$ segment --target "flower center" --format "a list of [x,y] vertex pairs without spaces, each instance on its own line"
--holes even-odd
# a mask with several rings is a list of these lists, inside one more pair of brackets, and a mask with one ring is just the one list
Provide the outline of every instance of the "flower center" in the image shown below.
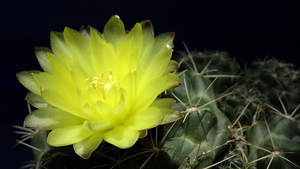
[[119,82],[116,77],[113,76],[112,72],[108,72],[110,73],[108,75],[102,74],[102,76],[100,77],[96,77],[96,76],[92,78],[93,79],[88,78],[85,80],[89,82],[88,85],[87,89],[92,88],[99,91],[103,93],[104,98],[106,98],[106,96],[110,89],[114,86],[119,86]]

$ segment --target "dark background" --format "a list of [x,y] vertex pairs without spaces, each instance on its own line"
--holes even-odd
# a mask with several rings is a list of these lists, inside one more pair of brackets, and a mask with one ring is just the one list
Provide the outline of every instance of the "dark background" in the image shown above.
[[21,125],[24,118],[28,112],[24,98],[28,91],[16,80],[15,73],[25,70],[40,69],[34,54],[34,47],[39,46],[49,47],[49,31],[63,31],[65,26],[77,29],[82,25],[91,25],[101,31],[111,15],[118,14],[124,22],[128,31],[137,22],[148,19],[152,21],[156,35],[164,32],[173,31],[177,34],[174,42],[176,51],[183,49],[182,41],[184,41],[191,50],[195,48],[202,50],[218,50],[227,51],[241,63],[247,62],[268,56],[274,56],[280,60],[292,63],[299,67],[299,50],[300,27],[299,23],[300,15],[298,0],[274,1],[209,0],[161,1],[156,0],[108,1],[61,1],[39,0],[0,1],[1,40],[0,49],[1,71],[0,124],[2,135],[0,139],[0,168],[19,168],[23,161],[32,159],[30,149],[22,145],[12,148],[19,136],[12,134],[11,124]]

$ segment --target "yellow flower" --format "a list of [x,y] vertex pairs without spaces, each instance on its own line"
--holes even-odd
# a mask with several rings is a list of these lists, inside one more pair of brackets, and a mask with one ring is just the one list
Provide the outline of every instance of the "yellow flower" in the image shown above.
[[181,117],[179,113],[169,108],[176,102],[170,98],[157,99],[158,95],[166,90],[180,85],[179,78],[171,72],[177,69],[178,63],[170,59],[172,52],[174,33],[164,33],[154,38],[152,23],[148,20],[137,24],[128,32],[124,29],[124,24],[118,16],[112,16],[105,26],[102,34],[92,27],[82,28],[79,32],[66,27],[63,32],[51,32],[51,49],[45,48],[36,48],[36,56],[44,72],[38,71],[25,71],[17,74],[19,81],[30,91],[26,97],[29,102],[38,109],[29,114],[24,121],[24,127],[42,130],[51,130],[46,141],[53,146],[60,146],[73,145],[75,152],[83,158],[89,158],[91,154],[103,140],[120,148],[127,148],[133,146],[137,139],[147,135],[147,130],[156,126],[174,121]]

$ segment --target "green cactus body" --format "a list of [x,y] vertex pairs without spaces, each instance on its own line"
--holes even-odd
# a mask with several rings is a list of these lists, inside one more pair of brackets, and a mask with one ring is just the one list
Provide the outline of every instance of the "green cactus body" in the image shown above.
[[[42,168],[69,169],[93,168],[148,169],[193,169],[212,168],[269,169],[277,168],[288,169],[300,168],[300,124],[299,120],[300,96],[300,71],[295,71],[292,65],[279,62],[275,59],[255,62],[242,70],[235,60],[229,57],[227,53],[221,52],[201,52],[193,51],[187,56],[182,53],[184,63],[181,64],[181,68],[178,72],[182,84],[178,87],[165,92],[162,96],[172,97],[178,101],[172,108],[182,113],[184,117],[172,124],[162,125],[148,131],[148,136],[140,140],[130,149],[119,149],[105,142],[100,145],[87,160],[82,159],[75,154],[71,146],[57,148],[51,147],[46,144],[47,131],[39,131],[32,139],[32,146],[37,147],[34,151],[34,157],[37,162],[36,169]],[[46,106],[43,100],[37,100],[40,104],[32,106]]]
[[[278,115],[273,114],[265,121],[259,121],[250,128],[247,132],[247,139],[253,146],[249,146],[249,153],[248,158],[251,168],[268,168],[273,169],[279,168],[283,169],[290,168],[298,168],[293,164],[298,164],[299,166],[300,150],[299,123],[296,122]],[[290,160],[291,162],[285,160],[279,157],[280,156]]]
[[33,149],[33,154],[36,161],[36,169],[41,168],[42,164],[42,159],[45,154],[50,150],[51,150],[51,147],[47,144],[46,140],[47,134],[48,136],[48,131],[42,130],[40,131],[38,131],[32,138],[31,143],[35,148],[36,146],[37,150]]
[[[181,75],[181,80],[183,85],[175,89],[170,90],[168,94],[174,96],[181,101],[175,105],[177,110],[185,112],[185,117],[177,122],[168,135],[163,148],[170,150],[166,152],[180,168],[202,168],[211,165],[216,157],[222,152],[223,148],[218,149],[206,154],[201,154],[215,148],[215,147],[224,143],[231,137],[230,131],[228,127],[230,123],[227,117],[222,114],[214,101],[215,99],[213,88],[207,89],[211,82],[207,79],[199,75],[195,76],[193,71],[188,71]],[[167,125],[165,129],[169,129]]]

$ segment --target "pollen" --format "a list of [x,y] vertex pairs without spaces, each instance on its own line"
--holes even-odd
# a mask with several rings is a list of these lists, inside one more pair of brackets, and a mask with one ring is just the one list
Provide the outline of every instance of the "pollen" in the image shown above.
[[87,89],[93,88],[94,89],[102,92],[105,98],[106,95],[113,86],[119,87],[119,82],[115,76],[113,76],[112,72],[109,72],[108,75],[103,74],[99,77],[95,76],[92,78],[88,78],[84,81],[88,82],[88,86]]

